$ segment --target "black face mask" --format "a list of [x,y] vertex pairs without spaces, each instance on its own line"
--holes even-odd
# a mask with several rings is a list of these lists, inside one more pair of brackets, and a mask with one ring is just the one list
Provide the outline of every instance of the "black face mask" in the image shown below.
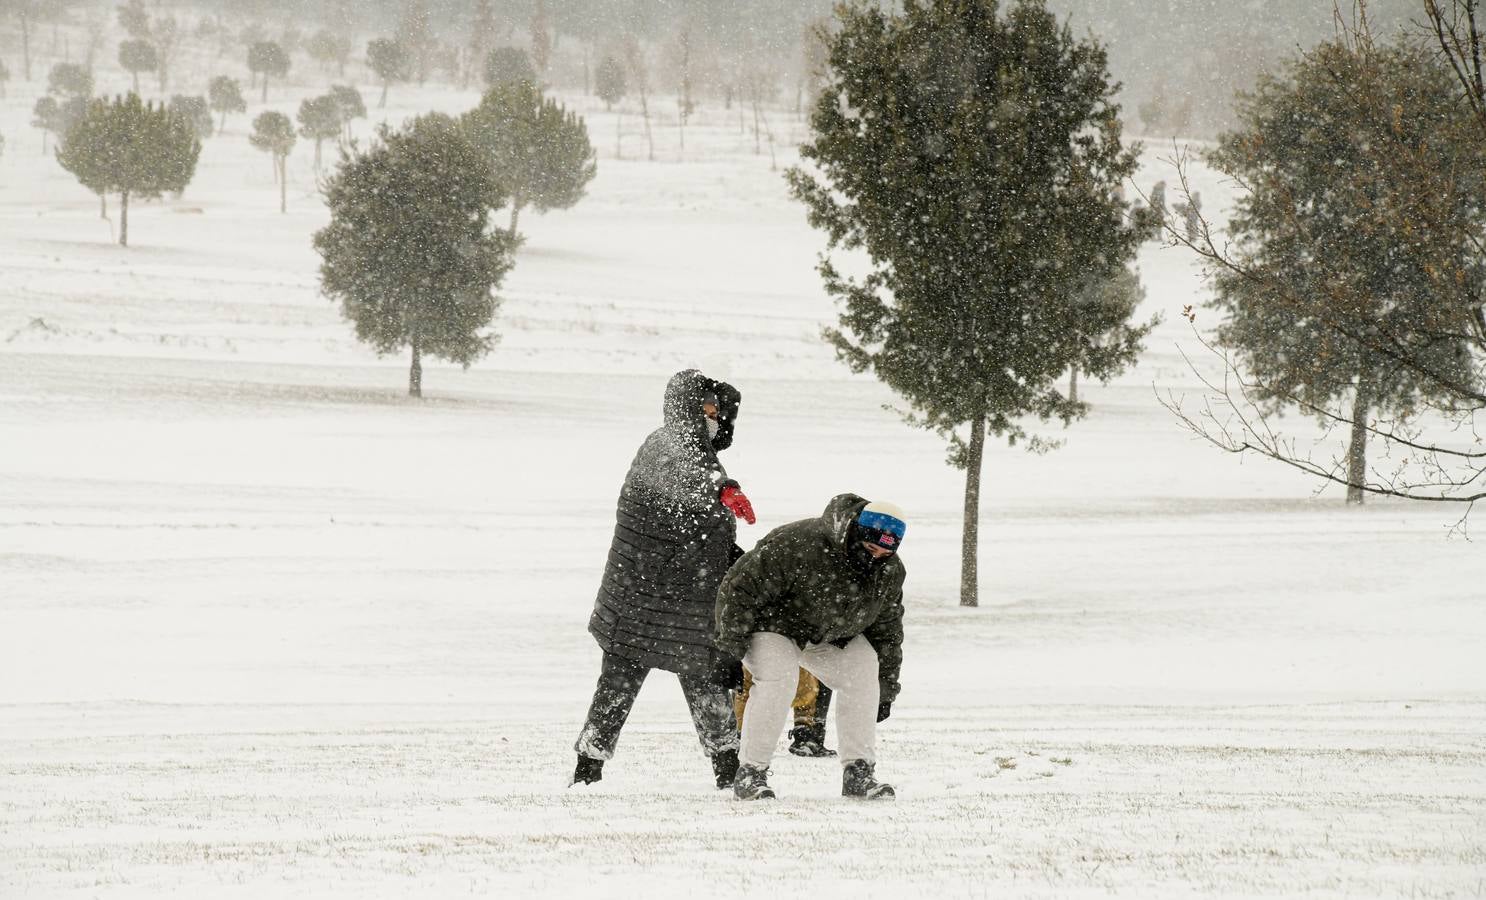
[[875,559],[868,549],[858,540],[854,540],[847,549],[847,558],[853,573],[862,579],[867,579],[872,575],[884,560]]
[[862,530],[858,524],[853,521],[848,532],[847,556],[849,564],[853,572],[860,578],[865,579],[869,578],[886,563],[890,555],[879,558],[873,556],[869,549],[863,545],[863,537]]

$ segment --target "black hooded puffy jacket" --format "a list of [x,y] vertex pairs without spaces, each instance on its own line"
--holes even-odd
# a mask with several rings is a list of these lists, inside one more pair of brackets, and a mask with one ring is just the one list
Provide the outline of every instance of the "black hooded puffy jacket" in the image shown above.
[[[742,395],[729,384],[709,379],[697,370],[684,370],[670,378],[665,391],[663,425],[648,436],[632,462],[618,499],[616,528],[589,629],[602,649],[642,665],[689,675],[706,675],[718,661],[712,638],[718,585],[729,566],[737,532],[734,515],[720,503],[721,488],[731,483],[716,454],[731,444]],[[719,409],[718,435],[709,442],[701,403],[708,394],[716,395]]]

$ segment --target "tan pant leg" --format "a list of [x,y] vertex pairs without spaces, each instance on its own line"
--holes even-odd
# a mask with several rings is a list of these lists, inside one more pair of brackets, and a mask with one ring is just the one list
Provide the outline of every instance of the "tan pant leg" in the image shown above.
[[796,694],[792,704],[794,713],[793,718],[795,726],[807,726],[815,724],[815,710],[819,689],[819,682],[816,677],[801,667]]
[[741,689],[734,694],[734,709],[736,721],[739,729],[741,731],[747,700],[752,686],[752,677],[746,666],[743,670],[743,684]]

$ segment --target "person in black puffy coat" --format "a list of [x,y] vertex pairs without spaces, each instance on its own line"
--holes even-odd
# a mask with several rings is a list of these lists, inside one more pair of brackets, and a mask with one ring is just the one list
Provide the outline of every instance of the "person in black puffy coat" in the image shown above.
[[662,426],[649,434],[634,458],[620,492],[615,532],[589,628],[602,651],[601,671],[585,723],[574,746],[578,756],[572,783],[591,783],[601,779],[603,763],[612,757],[623,726],[650,669],[676,672],[703,749],[711,759],[718,788],[731,786],[738,763],[738,743],[728,691],[741,684],[741,662],[716,650],[713,638],[717,588],[738,552],[735,518],[756,521],[749,501],[719,462],[717,453],[731,445],[742,395],[731,385],[710,379],[695,369],[674,374],[665,390]]

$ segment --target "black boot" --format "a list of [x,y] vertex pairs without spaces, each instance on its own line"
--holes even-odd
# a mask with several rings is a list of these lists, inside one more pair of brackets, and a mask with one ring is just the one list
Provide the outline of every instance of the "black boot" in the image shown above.
[[895,799],[895,792],[893,786],[875,781],[874,773],[875,765],[859,759],[847,762],[843,768],[843,776],[842,797],[872,800],[888,800]]
[[751,800],[774,799],[776,795],[767,783],[768,769],[747,765],[739,765],[733,787],[736,798],[743,800]]
[[580,783],[591,784],[601,780],[604,760],[588,757],[580,753],[577,758],[577,764],[570,786]]
[[717,752],[712,758],[712,764],[718,789],[723,789],[733,785],[739,766],[738,749],[726,749]]
[[817,725],[798,725],[792,728],[789,733],[792,741],[788,751],[793,755],[816,758],[835,757],[837,752],[824,747],[824,727],[822,723]]

